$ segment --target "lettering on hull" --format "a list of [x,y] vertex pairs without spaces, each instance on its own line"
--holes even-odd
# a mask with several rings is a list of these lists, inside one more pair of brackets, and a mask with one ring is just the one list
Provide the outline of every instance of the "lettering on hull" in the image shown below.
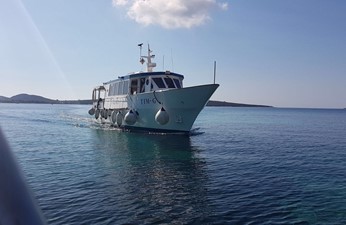
[[157,100],[154,98],[150,99],[152,98],[146,98],[144,99],[140,99],[140,104],[142,105],[153,104],[157,104]]

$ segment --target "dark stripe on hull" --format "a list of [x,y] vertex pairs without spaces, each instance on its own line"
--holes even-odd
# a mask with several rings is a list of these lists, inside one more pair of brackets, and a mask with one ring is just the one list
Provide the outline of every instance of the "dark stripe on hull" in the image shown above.
[[172,130],[163,129],[147,128],[142,127],[126,126],[122,126],[122,129],[125,131],[135,132],[146,133],[151,133],[164,134],[168,134],[185,135],[189,135],[190,133],[190,131]]

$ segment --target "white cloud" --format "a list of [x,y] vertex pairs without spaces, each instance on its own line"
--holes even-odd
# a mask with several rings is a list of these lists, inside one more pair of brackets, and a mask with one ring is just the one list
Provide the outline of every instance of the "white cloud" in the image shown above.
[[146,26],[151,25],[158,25],[168,29],[181,28],[189,28],[201,25],[211,19],[210,15],[210,11],[216,9],[227,10],[229,5],[225,2],[221,2],[218,0],[112,0],[115,7],[122,7],[126,8],[128,17],[134,20],[138,23]]
[[113,6],[123,6],[128,5],[126,4],[130,1],[126,0],[113,0],[112,3],[113,1]]
[[223,10],[228,10],[228,3],[224,2],[220,3],[218,3],[219,7]]

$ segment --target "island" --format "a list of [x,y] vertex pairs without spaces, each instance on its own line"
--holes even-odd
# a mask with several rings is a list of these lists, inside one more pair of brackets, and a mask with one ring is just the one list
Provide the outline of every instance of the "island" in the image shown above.
[[209,101],[206,106],[210,106],[223,107],[272,107],[274,106],[263,105],[249,104],[237,103],[222,101],[209,100]]
[[46,104],[92,104],[92,100],[59,100],[55,100],[43,97],[38,95],[23,94],[19,94],[11,97],[8,97],[0,96],[0,103],[27,103]]

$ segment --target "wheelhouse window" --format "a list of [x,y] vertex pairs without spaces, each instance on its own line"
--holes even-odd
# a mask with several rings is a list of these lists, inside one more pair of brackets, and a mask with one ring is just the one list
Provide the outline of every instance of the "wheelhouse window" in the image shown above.
[[137,92],[138,86],[138,79],[134,79],[132,80],[131,81],[131,94],[133,94]]
[[163,78],[153,78],[153,79],[155,83],[158,87],[159,88],[166,88],[166,87],[162,79]]
[[174,84],[171,78],[165,77],[164,79],[169,89],[170,88],[175,88]]
[[181,85],[179,80],[177,79],[173,79],[175,84],[177,88],[181,88]]
[[140,87],[139,92],[141,93],[145,91],[145,78],[141,78],[140,81]]

